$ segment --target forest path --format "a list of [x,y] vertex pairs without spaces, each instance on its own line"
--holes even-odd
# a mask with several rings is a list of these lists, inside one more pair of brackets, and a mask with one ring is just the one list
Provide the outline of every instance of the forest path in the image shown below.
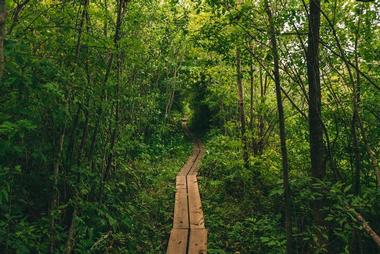
[[[193,145],[193,151],[191,155],[176,177],[176,188],[174,214],[173,223],[173,227],[171,231],[167,250],[167,254],[202,254],[207,253],[207,231],[204,224],[204,219],[197,179],[197,173],[202,158],[205,152],[205,150],[200,140],[194,140]],[[186,126],[184,126],[185,131],[189,134],[189,132]]]

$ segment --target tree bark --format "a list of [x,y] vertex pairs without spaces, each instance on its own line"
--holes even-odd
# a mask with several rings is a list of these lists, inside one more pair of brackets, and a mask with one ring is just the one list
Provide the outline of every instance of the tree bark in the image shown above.
[[116,85],[115,97],[116,101],[115,110],[114,127],[112,131],[111,140],[108,157],[107,162],[105,169],[102,174],[103,184],[106,179],[109,175],[113,159],[114,147],[115,146],[118,134],[119,122],[119,108],[120,104],[119,102],[120,98],[121,66],[121,60],[120,47],[119,42],[121,37],[120,36],[122,21],[124,15],[126,0],[120,0],[118,4],[117,18],[116,27],[115,38],[114,43],[117,51],[116,56]]
[[166,105],[165,114],[165,118],[168,118],[170,116],[171,110],[174,100],[176,88],[177,77],[177,73],[180,68],[181,64],[180,63],[174,68],[173,79],[173,84],[172,91],[170,93],[168,101]]
[[[352,178],[353,178],[353,191],[355,195],[359,195],[360,193],[361,164],[361,156],[359,146],[359,139],[357,131],[358,120],[359,108],[360,94],[359,90],[360,82],[360,75],[356,75],[356,84],[353,84],[353,110],[351,131],[352,135],[352,145],[354,153],[354,170]],[[353,229],[352,234],[351,245],[350,252],[353,254],[357,254],[361,253],[360,242],[360,235],[357,229]],[[357,51],[357,38],[356,37],[355,46],[355,51]],[[356,65],[358,66],[357,52],[356,53]]]
[[236,52],[236,62],[237,78],[238,98],[238,106],[240,119],[241,127],[241,136],[243,148],[243,162],[245,167],[248,168],[249,164],[249,161],[247,148],[246,127],[245,115],[244,110],[244,96],[243,92],[242,75],[241,64],[240,49],[238,48]]
[[293,239],[292,236],[292,229],[290,197],[289,174],[289,170],[288,157],[286,143],[286,137],[285,122],[284,111],[282,102],[280,73],[279,72],[279,59],[275,29],[273,21],[273,17],[272,12],[269,6],[268,0],[265,0],[265,8],[268,16],[269,24],[269,35],[271,43],[274,62],[274,71],[275,85],[277,106],[279,122],[279,126],[280,142],[282,159],[283,177],[284,201],[285,228],[286,232],[286,252],[287,254],[295,252],[292,246]]
[[73,253],[75,241],[75,222],[77,214],[77,208],[75,207],[72,214],[71,219],[71,221],[69,229],[68,236],[66,243],[66,247],[65,252],[66,254],[70,254]]
[[257,150],[257,154],[262,154],[265,146],[264,143],[264,132],[265,124],[264,111],[262,110],[264,103],[265,105],[266,97],[267,77],[267,73],[263,79],[263,71],[261,65],[260,68],[260,109],[258,119],[258,131]]
[[50,238],[49,253],[54,253],[55,245],[55,230],[56,232],[55,225],[55,218],[54,214],[53,214],[56,209],[58,205],[59,193],[58,185],[59,181],[59,169],[61,162],[62,153],[63,149],[65,133],[65,129],[64,127],[60,135],[58,143],[58,147],[56,156],[53,167],[53,195],[51,200],[50,211]]
[[353,209],[349,207],[347,207],[355,216],[357,220],[361,225],[361,226],[364,230],[372,239],[378,248],[380,248],[380,237],[372,228],[369,224],[367,220],[359,213],[357,212]]
[[[311,0],[309,6],[310,10],[309,19],[308,44],[307,61],[307,72],[309,87],[309,138],[310,146],[311,168],[312,177],[319,180],[323,180],[326,174],[325,165],[323,135],[323,126],[321,116],[321,90],[320,81],[319,58],[320,17],[320,0]],[[322,209],[324,205],[324,198],[322,196],[315,199],[312,204],[312,207],[314,215],[314,223],[318,228],[316,244],[322,251],[326,251],[326,239],[324,239],[325,224]],[[314,191],[323,194],[320,189],[315,187]]]
[[6,5],[5,0],[0,0],[0,79],[3,77],[5,61],[4,54],[4,50],[5,32],[6,12]]
[[78,29],[78,35],[77,40],[75,53],[76,59],[78,59],[80,54],[81,38],[82,40],[83,27],[85,19],[87,15],[88,8],[89,2],[89,0],[84,0],[83,4],[83,8],[80,23]]
[[251,54],[250,65],[250,73],[249,71],[250,77],[250,120],[249,125],[251,140],[250,139],[251,144],[250,146],[253,151],[254,154],[256,154],[256,145],[254,129],[254,85],[254,73],[253,58]]
[[[353,146],[355,161],[355,168],[353,176],[353,184],[354,194],[359,195],[360,191],[360,185],[361,163],[361,156],[359,147],[358,132],[357,134],[358,125],[358,121],[360,106],[360,73],[356,70],[356,82],[353,82],[353,99],[352,97],[353,104],[352,127],[352,132]],[[356,69],[359,70],[359,62],[358,55],[359,39],[360,21],[361,19],[360,14],[361,10],[359,8],[359,14],[357,24],[357,29],[355,39],[355,61]]]

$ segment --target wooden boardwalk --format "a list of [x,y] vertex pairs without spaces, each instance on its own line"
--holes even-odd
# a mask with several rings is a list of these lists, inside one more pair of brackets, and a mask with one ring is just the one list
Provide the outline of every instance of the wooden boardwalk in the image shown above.
[[176,180],[175,209],[174,207],[173,229],[170,234],[167,251],[167,254],[202,254],[207,253],[207,231],[204,224],[204,219],[197,179],[196,177],[200,162],[204,154],[204,149],[200,141],[196,141],[193,145],[193,153],[177,175]]

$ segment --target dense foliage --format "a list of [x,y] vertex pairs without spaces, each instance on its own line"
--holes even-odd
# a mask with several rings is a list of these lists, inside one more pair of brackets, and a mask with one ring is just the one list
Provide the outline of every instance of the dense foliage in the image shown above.
[[[310,12],[313,1],[279,1],[183,0],[175,1],[95,0],[67,1],[35,0],[0,1],[0,253],[165,253],[172,220],[175,175],[191,152],[190,142],[182,134],[181,119],[188,116],[190,128],[203,138],[207,151],[200,170],[200,189],[209,236],[208,252],[216,253],[378,253],[379,246],[358,217],[362,217],[374,232],[380,232],[380,175],[378,159],[380,152],[380,3],[336,0],[320,2],[320,36],[315,38],[320,49],[314,56],[320,67],[310,66],[311,53]],[[312,169],[313,157],[310,152],[314,133],[310,130],[311,104],[311,69],[320,71],[321,113],[315,116],[323,129],[323,151],[319,156],[326,173],[316,177]]]

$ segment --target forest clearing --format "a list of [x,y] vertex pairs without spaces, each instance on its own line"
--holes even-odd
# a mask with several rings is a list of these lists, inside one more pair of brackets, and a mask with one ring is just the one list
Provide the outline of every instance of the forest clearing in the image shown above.
[[380,0],[32,0],[0,0],[0,254],[105,253],[230,254],[380,254]]

